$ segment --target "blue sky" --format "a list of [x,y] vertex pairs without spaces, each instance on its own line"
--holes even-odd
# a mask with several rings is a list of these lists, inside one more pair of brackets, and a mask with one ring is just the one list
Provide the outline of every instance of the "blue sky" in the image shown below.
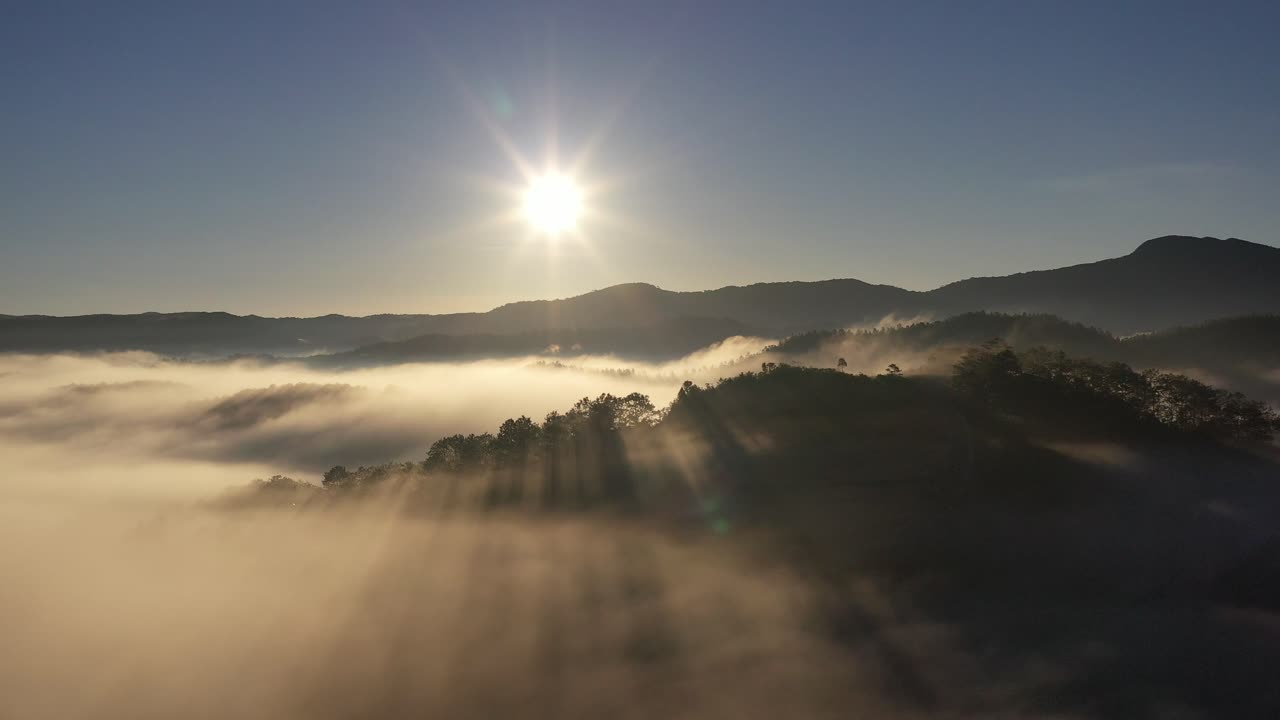
[[[1235,236],[1275,245],[1280,211],[1280,3],[1180,2],[745,2],[21,3],[6,5],[0,36],[0,312],[57,314],[202,309],[273,315],[478,310],[516,299],[567,296],[621,282],[646,281],[676,290],[762,281],[851,277],[923,290],[959,278],[1070,264],[1126,253],[1146,238],[1171,233]],[[517,207],[522,178],[498,137],[534,166],[580,161],[579,181],[593,188],[580,236],[549,244],[505,217]]]

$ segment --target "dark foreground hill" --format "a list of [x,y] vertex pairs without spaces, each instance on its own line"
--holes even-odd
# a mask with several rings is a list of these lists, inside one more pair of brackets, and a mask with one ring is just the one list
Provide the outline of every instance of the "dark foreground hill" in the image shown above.
[[1129,255],[1071,267],[959,281],[931,291],[917,292],[850,279],[769,283],[696,292],[675,292],[640,283],[615,286],[568,299],[516,302],[487,312],[440,315],[380,315],[364,317],[270,318],[213,313],[187,313],[61,317],[35,316],[0,316],[0,351],[78,351],[139,349],[178,355],[222,355],[238,353],[308,354],[351,350],[360,346],[433,335],[443,348],[457,335],[551,335],[626,328],[663,328],[691,322],[718,323],[776,337],[818,329],[877,323],[887,317],[945,316],[980,310],[1054,314],[1123,335],[1231,316],[1280,311],[1280,249],[1241,240],[1168,236],[1147,241]]
[[[1142,376],[1100,364],[1020,355],[995,345],[968,353],[949,384],[889,374],[873,377],[772,365],[704,388],[688,384],[664,413],[642,396],[586,398],[563,414],[507,420],[495,434],[450,436],[435,442],[423,462],[328,471],[322,488],[274,477],[227,501],[228,507],[285,507],[289,524],[305,513],[326,514],[390,499],[398,512],[429,517],[534,517],[545,531],[524,536],[519,556],[494,536],[478,540],[466,561],[496,594],[522,589],[500,614],[486,615],[485,631],[474,635],[504,658],[522,637],[505,623],[532,602],[559,641],[517,676],[489,677],[483,701],[516,708],[528,682],[543,688],[566,670],[581,679],[594,666],[621,662],[651,690],[627,697],[639,708],[668,697],[673,709],[699,707],[710,698],[756,698],[755,686],[705,685],[722,662],[754,679],[755,669],[804,660],[747,606],[801,591],[807,599],[790,610],[809,636],[838,649],[820,667],[847,673],[848,693],[829,689],[830,708],[875,707],[874,716],[1266,717],[1280,708],[1269,670],[1280,658],[1271,530],[1280,516],[1280,470],[1264,446],[1231,429],[1237,400],[1198,385],[1155,379],[1141,392]],[[420,608],[437,586],[423,582],[420,596],[405,593],[392,635],[416,637],[378,668],[403,676],[367,695],[321,693],[352,711],[405,713],[431,707],[441,696],[414,693],[432,674],[414,660],[416,647],[439,649],[441,636],[426,633]],[[643,542],[609,539],[644,526],[751,561],[764,578],[785,567],[794,577],[771,590],[703,586]],[[569,517],[599,517],[607,528],[589,545],[609,548],[619,580],[601,586],[601,565],[524,563],[548,547],[572,558],[553,520]],[[804,685],[775,672],[768,694],[811,717],[828,716],[815,696],[777,694]],[[593,685],[563,686],[551,705],[531,704],[525,711],[550,717]],[[519,579],[541,567],[556,567],[560,580],[530,587]],[[698,667],[682,699],[669,697],[670,681]],[[729,637],[770,637],[781,644],[747,650]],[[621,618],[625,633],[614,642],[599,631]],[[1274,431],[1275,417],[1256,407],[1259,429]],[[449,545],[431,546],[430,564],[447,561]]]

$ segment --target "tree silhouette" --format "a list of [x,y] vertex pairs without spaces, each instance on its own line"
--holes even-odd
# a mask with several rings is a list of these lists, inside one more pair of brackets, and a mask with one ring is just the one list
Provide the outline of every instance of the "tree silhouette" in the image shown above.
[[326,487],[336,487],[340,485],[349,478],[350,474],[346,467],[338,465],[324,473],[322,483]]
[[450,472],[470,471],[484,469],[492,464],[493,457],[492,450],[493,436],[488,433],[480,435],[471,434],[465,436],[458,434],[446,437],[436,441],[430,448],[423,464],[424,469]]
[[529,460],[538,449],[542,428],[525,415],[515,419],[508,419],[502,423],[492,444],[492,448],[496,462],[501,465],[521,464]]
[[980,397],[989,402],[997,401],[999,395],[1007,391],[1010,380],[1020,374],[1022,370],[1019,358],[1009,346],[999,339],[992,339],[966,352],[954,367],[953,381],[957,388]]
[[1251,400],[1241,394],[1214,388],[1184,375],[1150,370],[1138,372],[1123,363],[1073,358],[1060,351],[1035,348],[1019,355],[998,339],[968,351],[954,367],[953,380],[956,388],[991,405],[1000,405],[1041,414],[1049,412],[1095,418],[1097,422],[1113,422],[1123,416],[1146,419],[1181,431],[1205,434],[1222,440],[1251,442],[1270,438],[1280,425],[1275,412],[1263,402]]

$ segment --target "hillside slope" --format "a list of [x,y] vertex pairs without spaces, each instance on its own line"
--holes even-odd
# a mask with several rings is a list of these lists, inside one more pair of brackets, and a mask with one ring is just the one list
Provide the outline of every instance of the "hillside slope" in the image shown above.
[[1208,237],[1167,236],[1148,240],[1127,256],[1057,269],[965,280],[925,293],[925,309],[943,315],[975,310],[1048,313],[1122,334],[1148,331],[1224,317],[1280,311],[1280,249],[1233,238],[1224,240]]

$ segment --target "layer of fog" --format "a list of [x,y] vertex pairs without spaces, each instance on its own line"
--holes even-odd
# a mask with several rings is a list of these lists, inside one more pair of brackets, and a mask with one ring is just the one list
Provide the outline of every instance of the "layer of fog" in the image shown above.
[[23,503],[0,506],[0,630],[6,641],[0,660],[0,716],[19,718],[160,718],[637,717],[846,717],[851,709],[884,716],[891,707],[879,692],[883,670],[869,658],[851,672],[852,656],[811,625],[812,591],[801,579],[707,543],[686,544],[616,522],[511,520],[493,516],[434,519],[406,516],[388,502],[330,511],[220,513],[190,510],[145,513],[136,508],[76,507]]
[[357,465],[422,458],[431,442],[446,434],[493,431],[502,420],[526,414],[538,420],[549,411],[566,409],[578,399],[603,393],[645,392],[658,404],[669,403],[679,383],[671,373],[630,376],[539,367],[527,359],[448,364],[436,363],[339,372],[320,371],[293,364],[260,365],[250,361],[217,364],[178,362],[142,352],[85,356],[0,356],[0,448],[12,469],[21,470],[20,489],[72,487],[78,492],[141,486],[161,493],[201,492],[277,472],[313,479],[333,464]]
[[[327,466],[421,458],[432,439],[448,433],[491,431],[506,417],[564,409],[580,397],[641,391],[665,405],[685,377],[700,382],[759,366],[758,338],[730,341],[675,363],[645,366],[612,358],[578,358],[579,367],[539,367],[534,359],[401,366],[345,372],[318,372],[295,365],[181,363],[146,354],[0,357],[0,553],[0,717],[117,718],[220,717],[895,717],[952,715],[1027,716],[1076,679],[1070,662],[1086,667],[1101,653],[1087,636],[1067,654],[993,669],[983,647],[965,643],[963,628],[931,615],[911,592],[863,571],[837,580],[767,551],[749,532],[681,534],[605,513],[578,517],[405,513],[394,496],[305,511],[219,511],[192,502],[254,477],[284,472],[314,481]],[[822,508],[863,531],[863,543],[829,548],[841,558],[862,550],[868,556],[914,513],[870,503]],[[928,363],[884,345],[838,345],[784,360],[829,367],[842,352],[854,371],[878,372],[890,361],[906,370]],[[1022,521],[992,512],[976,520],[957,516],[939,530],[948,547],[961,545],[963,530]],[[1140,461],[1108,448],[1059,448],[1100,467],[1125,468]],[[1023,597],[978,584],[965,593],[1005,613]],[[834,633],[823,606],[856,609],[856,623]],[[1115,627],[1152,622],[1141,608],[1107,615]],[[1190,564],[1182,549],[1154,574]],[[1225,513],[1261,503],[1218,503]],[[1174,615],[1159,634],[1184,622]],[[1101,522],[1082,522],[1093,537]]]
[[644,379],[660,381],[680,381],[690,379],[696,382],[709,382],[740,371],[735,368],[748,365],[766,346],[775,343],[775,339],[753,336],[732,336],[677,359],[663,362],[649,362],[608,354],[555,356],[539,358],[535,364],[546,367],[560,367],[586,371],[616,374],[623,373]]
[[845,359],[845,372],[874,375],[884,372],[889,364],[895,364],[906,374],[948,374],[953,364],[970,346],[957,344],[940,345],[926,350],[908,349],[891,337],[858,332],[928,321],[925,317],[901,319],[888,316],[878,323],[846,328],[849,333],[825,340],[810,351],[785,353],[768,349],[778,341],[759,337],[733,337],[677,360],[663,363],[647,363],[614,356],[581,356],[538,360],[544,366],[614,374],[623,373],[643,380],[711,382],[744,372],[759,371],[763,363],[772,362],[820,368],[836,368],[839,359]]
[[[0,658],[0,717],[119,718],[218,717],[440,717],[773,716],[798,709],[815,718],[833,709],[832,696],[846,695],[843,651],[806,627],[805,584],[701,544],[685,544],[613,520],[532,520],[468,514],[434,519],[403,511],[391,497],[309,512],[221,510],[203,501],[255,477],[284,471],[314,481],[327,466],[419,458],[444,433],[492,431],[506,417],[565,409],[580,397],[641,391],[663,405],[674,395],[679,371],[717,362],[713,348],[683,366],[651,367],[637,376],[608,373],[610,358],[587,358],[584,370],[539,367],[529,359],[321,372],[290,364],[177,362],[146,353],[0,357],[0,550],[0,632],[7,648]],[[737,685],[746,677],[756,689],[744,694]]]

